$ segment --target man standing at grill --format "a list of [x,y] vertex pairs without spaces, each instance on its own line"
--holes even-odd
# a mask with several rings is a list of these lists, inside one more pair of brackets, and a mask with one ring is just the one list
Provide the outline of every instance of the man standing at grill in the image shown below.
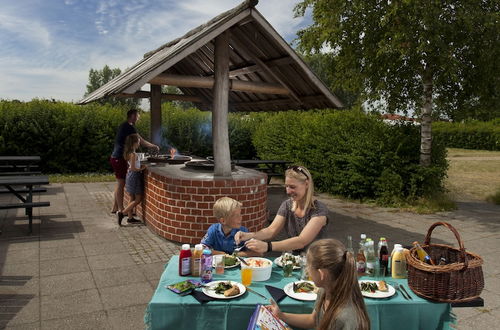
[[[114,194],[114,201],[111,213],[115,213],[123,210],[123,203],[125,182],[128,166],[127,161],[123,158],[125,138],[131,134],[138,134],[135,124],[139,119],[140,115],[137,109],[132,109],[127,112],[127,120],[119,126],[115,141],[113,152],[110,158],[110,163],[114,171],[117,182]],[[147,141],[139,136],[141,145],[148,148],[159,150],[158,146]]]

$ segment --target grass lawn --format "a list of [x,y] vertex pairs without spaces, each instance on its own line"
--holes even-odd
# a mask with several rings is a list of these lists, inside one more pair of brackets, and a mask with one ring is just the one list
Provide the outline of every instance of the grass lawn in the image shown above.
[[448,177],[446,181],[446,187],[449,191],[453,200],[485,200],[490,196],[496,194],[500,189],[500,151],[469,150],[465,149],[455,149],[449,148],[448,155],[449,164]]

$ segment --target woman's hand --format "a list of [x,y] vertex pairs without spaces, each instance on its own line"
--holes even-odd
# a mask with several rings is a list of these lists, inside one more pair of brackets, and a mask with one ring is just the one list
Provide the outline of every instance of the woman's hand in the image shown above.
[[245,245],[249,250],[259,253],[263,253],[267,252],[268,248],[268,246],[267,242],[264,242],[260,240],[255,239],[251,239],[246,242]]
[[252,238],[253,238],[254,234],[252,233],[250,233],[239,231],[234,235],[235,242],[238,246],[242,241],[246,241]]

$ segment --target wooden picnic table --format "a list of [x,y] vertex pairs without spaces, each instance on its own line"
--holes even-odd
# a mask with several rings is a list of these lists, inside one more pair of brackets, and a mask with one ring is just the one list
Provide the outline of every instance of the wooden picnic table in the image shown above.
[[34,170],[38,169],[38,164],[41,160],[40,156],[0,156],[0,176],[31,175],[38,175],[42,173]]
[[251,168],[261,171],[266,173],[268,177],[268,185],[273,176],[283,176],[286,166],[292,162],[281,160],[260,160],[250,159],[248,160],[234,160],[235,165]]
[[[48,176],[40,176],[26,175],[24,176],[4,176],[0,177],[0,186],[4,186],[7,190],[19,199],[21,203],[10,203],[0,202],[0,209],[25,208],[29,221],[29,233],[32,233],[32,211],[34,207],[45,207],[50,206],[50,202],[33,202],[33,198],[34,186],[48,184],[49,182]],[[25,196],[21,195],[25,192]]]

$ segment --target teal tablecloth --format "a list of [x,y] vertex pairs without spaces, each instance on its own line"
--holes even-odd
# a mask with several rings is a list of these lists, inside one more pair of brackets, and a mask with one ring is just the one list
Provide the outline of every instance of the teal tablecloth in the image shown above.
[[[148,329],[172,329],[179,330],[208,329],[215,330],[219,329],[230,330],[246,329],[251,316],[257,303],[268,304],[266,300],[248,291],[240,297],[234,299],[211,301],[202,305],[190,295],[182,297],[167,289],[166,286],[186,279],[199,279],[194,277],[182,277],[178,275],[178,256],[174,256],[166,266],[155,292],[147,308],[144,320]],[[406,301],[399,293],[388,299],[365,299],[373,330],[382,329],[427,329],[448,329],[453,321],[450,304],[438,303],[433,303],[418,297],[410,290],[413,301]],[[269,285],[282,288],[288,283],[294,281],[296,277],[286,278],[282,277],[282,269],[274,265],[271,278],[265,282],[253,282],[249,287],[269,298],[270,295],[263,285]],[[287,297],[279,303],[281,311],[295,313],[308,313],[312,311],[314,302],[304,302]],[[240,272],[239,268],[227,270],[224,275],[214,275],[214,280],[232,280],[240,282]],[[407,281],[387,278],[389,282],[398,282],[405,285],[408,291]]]

